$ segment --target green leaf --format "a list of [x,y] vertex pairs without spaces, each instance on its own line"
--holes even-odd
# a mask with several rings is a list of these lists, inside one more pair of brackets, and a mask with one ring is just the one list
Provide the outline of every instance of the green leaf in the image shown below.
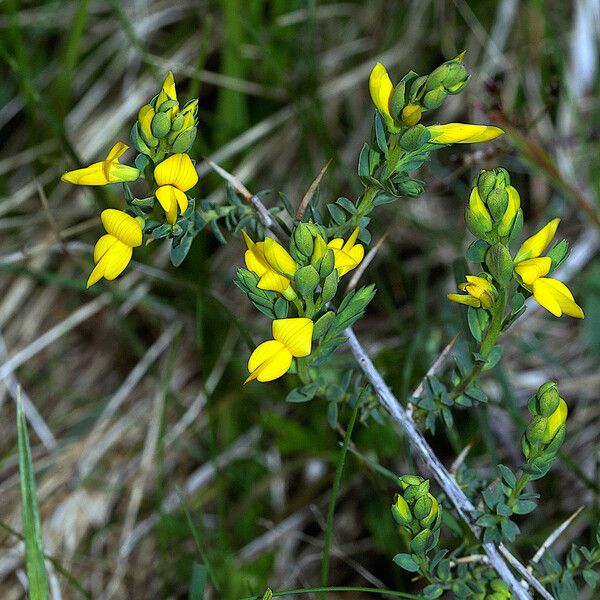
[[346,222],[346,212],[341,208],[335,204],[331,203],[327,205],[328,212],[330,213],[331,217],[336,224],[340,225]]
[[423,594],[425,598],[429,600],[429,599],[434,600],[438,598],[442,595],[444,591],[443,587],[438,584],[433,584],[426,586],[423,590]]
[[369,158],[370,150],[369,146],[365,143],[362,148],[359,156],[358,167],[358,175],[361,177],[367,177],[371,175],[370,169]]
[[488,243],[483,240],[477,240],[471,244],[467,251],[466,257],[469,261],[479,263],[484,263],[486,253],[490,246]]
[[375,116],[375,131],[376,141],[378,146],[382,153],[387,153],[388,149],[385,131],[382,120],[378,112],[377,112]]
[[194,562],[192,570],[192,575],[189,593],[189,600],[203,600],[205,588],[208,577],[208,572],[205,566],[198,563]]
[[503,350],[503,346],[497,345],[492,348],[492,349],[487,358],[486,363],[483,369],[485,371],[493,368],[500,361],[502,354]]
[[467,315],[468,325],[471,333],[474,338],[477,342],[482,342],[482,332],[478,315],[478,309],[473,307],[469,306],[467,310]]
[[23,410],[22,400],[19,395],[17,406],[17,419],[18,449],[22,519],[24,541],[25,545],[25,560],[29,591],[28,596],[30,600],[45,600],[49,598],[49,592],[47,575],[44,558],[44,551],[40,519],[36,496],[35,481],[26,422]]
[[516,514],[522,515],[527,514],[533,511],[537,507],[537,503],[529,500],[519,499],[515,504],[512,511]]
[[516,477],[510,469],[503,464],[499,464],[498,469],[503,479],[510,488],[514,489],[516,482]]
[[508,519],[501,520],[500,526],[503,534],[508,540],[512,542],[520,532],[519,527],[515,523]]
[[413,558],[413,555],[404,553],[400,553],[393,557],[393,562],[395,563],[405,570],[409,572],[419,572],[419,567]]

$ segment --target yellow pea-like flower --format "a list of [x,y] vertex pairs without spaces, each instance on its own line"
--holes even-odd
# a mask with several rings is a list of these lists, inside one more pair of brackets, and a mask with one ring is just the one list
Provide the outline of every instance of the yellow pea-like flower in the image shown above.
[[171,156],[155,167],[154,174],[155,181],[159,186],[155,193],[157,199],[165,211],[167,220],[171,224],[175,223],[177,216],[177,207],[181,213],[185,213],[188,205],[187,191],[196,185],[198,178],[196,170],[190,158],[187,154],[178,153]]
[[523,242],[514,260],[514,269],[522,286],[531,292],[538,303],[555,316],[559,317],[563,314],[577,318],[584,318],[584,313],[580,306],[575,302],[572,293],[565,284],[553,278],[544,277],[550,272],[552,262],[549,256],[540,256],[549,245],[555,235],[560,221],[558,217],[548,223],[540,230]]
[[244,383],[247,383],[255,379],[261,382],[271,381],[280,377],[288,371],[291,365],[293,357],[298,358],[308,356],[311,352],[313,328],[313,320],[306,318],[288,318],[273,320],[272,325],[272,334],[274,339],[261,343],[253,352],[248,361],[248,370],[250,374]]
[[351,235],[346,242],[341,238],[335,238],[326,245],[334,252],[334,266],[337,271],[339,276],[341,277],[358,266],[364,257],[364,245],[355,243],[360,232],[360,228],[356,227]]
[[580,306],[575,302],[572,294],[566,285],[558,280],[551,278],[540,277],[532,283],[531,288],[535,300],[544,308],[557,317],[567,315],[576,318],[584,319],[584,313]]
[[507,236],[510,232],[520,207],[520,196],[515,188],[509,185],[505,188],[508,195],[508,204],[505,212],[498,226],[498,234],[501,236]]
[[122,211],[114,209],[105,209],[101,215],[102,223],[107,233],[100,238],[94,248],[94,261],[96,265],[89,277],[87,283],[88,288],[93,285],[103,277],[108,280],[112,280],[122,273],[132,258],[133,248],[142,245],[142,228],[139,221]]
[[264,249],[265,242],[259,242],[255,243],[243,230],[242,233],[248,249],[244,256],[246,266],[248,270],[254,273],[260,278],[257,287],[260,289],[274,291],[283,294],[290,286],[291,280],[274,270],[265,258]]
[[457,123],[450,123],[446,124],[435,125],[427,127],[431,135],[431,143],[447,144],[460,143],[473,143],[489,141],[494,139],[505,133],[502,129],[494,126]]
[[477,308],[490,309],[493,305],[496,295],[496,291],[493,285],[486,279],[479,276],[467,275],[465,283],[458,284],[459,289],[467,294],[458,294],[452,293],[447,295],[448,300]]
[[568,408],[565,400],[561,398],[556,409],[547,419],[546,431],[542,440],[546,443],[550,443],[553,439],[560,428],[565,425],[568,414]]
[[128,148],[126,144],[118,142],[110,150],[105,160],[93,164],[87,167],[66,172],[62,175],[61,180],[67,182],[77,185],[104,185],[117,182],[129,182],[137,180],[141,174],[137,168],[121,164],[118,159],[123,155]]
[[393,84],[384,65],[378,62],[372,70],[369,80],[369,89],[372,100],[378,110],[388,125],[394,127],[394,120],[390,111],[390,103],[394,88]]

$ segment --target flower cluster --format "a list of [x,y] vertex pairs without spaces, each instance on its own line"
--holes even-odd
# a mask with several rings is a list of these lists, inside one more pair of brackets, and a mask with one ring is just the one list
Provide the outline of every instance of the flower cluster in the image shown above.
[[[355,229],[348,239],[336,238],[328,240],[324,228],[311,222],[301,222],[293,229],[288,250],[276,240],[267,236],[262,241],[254,242],[246,232],[242,232],[247,248],[244,257],[246,269],[239,269],[236,283],[262,312],[276,317],[272,323],[273,339],[262,343],[254,350],[248,362],[249,376],[246,382],[256,379],[261,382],[270,381],[280,377],[290,369],[293,359],[307,357],[311,352],[315,321],[327,314],[326,321],[332,318],[331,312],[327,313],[327,306],[336,294],[340,278],[358,266],[364,257],[364,246],[357,242],[359,228]],[[298,317],[287,317],[290,310],[297,313]],[[324,333],[322,321],[316,333]]]
[[[519,194],[510,183],[510,176],[505,169],[499,168],[492,171],[482,171],[473,187],[465,213],[467,228],[480,239],[472,245],[471,257],[482,263],[485,270],[477,275],[467,275],[467,283],[459,284],[459,289],[467,294],[447,294],[450,300],[478,309],[494,311],[499,289],[507,291],[512,280],[516,281],[526,295],[532,294],[537,302],[555,316],[566,315],[583,319],[584,313],[565,284],[549,276],[564,260],[568,252],[568,243],[564,240],[554,246],[542,257],[555,235],[560,219],[553,219],[535,234],[524,241],[513,258],[507,245],[519,235],[523,226],[523,220]],[[497,310],[504,310],[507,299],[504,293],[504,305]]]
[[[101,219],[107,233],[99,239],[94,248],[94,261],[96,265],[87,281],[87,288],[104,278],[110,281],[121,274],[131,260],[133,248],[142,245],[142,233],[150,233],[154,238],[169,237],[173,240],[173,247],[177,247],[184,236],[194,231],[193,205],[187,193],[197,184],[198,177],[195,167],[188,154],[196,135],[197,125],[197,100],[188,101],[180,110],[173,75],[169,72],[158,95],[141,108],[131,134],[133,144],[139,153],[135,160],[135,167],[122,164],[118,161],[129,147],[121,142],[116,143],[109,152],[105,160],[80,169],[66,172],[61,179],[72,184],[98,186],[121,182],[125,187],[125,194],[128,207],[126,211],[111,209],[103,211]],[[145,178],[152,195],[144,198],[135,198],[127,184]]]

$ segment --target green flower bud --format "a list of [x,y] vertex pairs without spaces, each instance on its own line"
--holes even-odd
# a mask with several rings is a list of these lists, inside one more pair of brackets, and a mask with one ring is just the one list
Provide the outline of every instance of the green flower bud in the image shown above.
[[172,145],[172,153],[185,153],[189,151],[195,139],[197,131],[196,127],[190,127],[180,132],[176,137]]
[[323,279],[329,276],[332,272],[334,268],[335,264],[335,255],[331,249],[327,249],[327,250],[321,261],[319,269],[319,274],[322,280]]
[[396,521],[401,525],[408,525],[413,519],[409,506],[405,499],[401,495],[396,495],[395,502],[392,506],[392,513]]
[[431,134],[425,126],[419,124],[408,129],[400,138],[400,144],[402,148],[408,151],[414,151],[419,149],[425,145],[431,139]]
[[337,291],[338,283],[338,277],[337,270],[333,270],[325,279],[323,284],[321,296],[321,301],[325,304],[332,300],[335,295]]
[[423,193],[424,189],[424,183],[418,180],[410,178],[404,181],[395,184],[399,194],[406,197],[415,198],[419,196]]
[[468,74],[464,65],[458,62],[452,61],[448,66],[447,74],[443,81],[443,84],[445,88],[453,93],[457,93],[456,88],[462,86],[460,89],[465,85],[468,78]]
[[429,513],[424,517],[420,519],[420,524],[422,527],[426,527],[432,530],[438,527],[441,520],[441,514],[439,505],[436,499],[433,495],[429,494],[428,493],[428,497],[431,501],[431,505]]
[[428,496],[422,496],[417,499],[413,506],[413,513],[416,519],[420,521],[429,515],[433,504],[429,494]]
[[419,476],[413,475],[405,475],[399,478],[399,480],[403,489],[406,490],[410,486],[418,486],[425,480]]
[[502,188],[495,188],[488,194],[486,203],[492,217],[495,222],[501,221],[508,207],[508,194],[506,190]]
[[568,412],[567,406],[564,400],[560,397],[558,405],[553,413],[548,416],[546,430],[543,436],[542,441],[547,444],[551,442],[557,434],[561,427],[564,428]]
[[419,533],[411,540],[410,545],[411,549],[417,554],[423,554],[427,552],[431,547],[433,540],[433,535],[430,529],[425,529]]
[[169,134],[171,127],[171,122],[169,114],[165,112],[157,112],[154,116],[151,123],[151,129],[152,133],[156,138],[161,139],[165,137]]
[[390,111],[392,116],[395,120],[399,119],[403,109],[405,105],[405,98],[406,82],[402,81],[397,84],[392,95],[390,103]]
[[410,84],[410,89],[408,97],[410,104],[417,104],[419,100],[423,94],[425,90],[425,85],[427,80],[427,76],[419,76],[414,79]]
[[401,118],[403,126],[411,127],[417,124],[421,118],[422,114],[422,110],[419,104],[411,103],[404,107],[401,114]]
[[312,255],[314,248],[314,241],[310,226],[305,223],[301,223],[296,226],[292,235],[292,238],[299,252],[308,259]]
[[171,124],[171,131],[173,132],[177,132],[181,130],[184,124],[185,120],[185,115],[181,112],[176,115]]
[[559,405],[560,397],[557,385],[553,382],[547,382],[540,387],[536,395],[537,400],[536,405],[537,410],[543,417],[550,417],[555,412]]
[[507,285],[511,280],[513,276],[513,261],[509,251],[505,246],[499,243],[496,243],[489,248],[486,254],[485,261],[489,271],[496,281],[503,285]]
[[311,264],[298,269],[293,277],[298,291],[302,296],[307,297],[312,294],[319,284],[320,278],[316,269]]
[[426,85],[427,90],[431,90],[436,88],[442,86],[450,71],[448,62],[441,65],[435,69],[427,78]]
[[439,108],[447,98],[448,94],[442,85],[438,87],[433,89],[426,93],[423,98],[423,103],[424,107],[431,110]]
[[179,106],[179,104],[177,100],[173,100],[169,99],[162,102],[158,105],[155,108],[156,111],[165,113],[171,109]]

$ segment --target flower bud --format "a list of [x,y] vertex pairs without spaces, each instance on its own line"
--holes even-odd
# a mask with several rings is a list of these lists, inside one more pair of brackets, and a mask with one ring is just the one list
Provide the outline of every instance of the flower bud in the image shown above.
[[401,525],[408,525],[413,519],[409,506],[405,499],[400,495],[396,495],[395,502],[392,506],[392,513],[396,521]]
[[390,103],[390,111],[393,118],[397,120],[400,116],[403,109],[405,105],[405,98],[406,82],[402,81],[397,84],[392,95]]
[[305,259],[308,259],[312,255],[314,248],[313,236],[310,230],[310,226],[305,223],[300,223],[295,228],[292,235],[292,239],[298,251],[302,254]]
[[411,178],[400,182],[395,185],[397,189],[399,194],[406,197],[415,198],[419,196],[423,193],[424,189],[424,185],[421,181]]
[[301,295],[306,297],[311,295],[319,284],[320,278],[318,273],[312,265],[308,265],[298,269],[294,275],[294,280],[296,288]]
[[423,94],[425,90],[425,85],[427,80],[427,76],[418,76],[410,82],[410,91],[408,95],[408,99],[410,104],[416,105]]
[[437,108],[441,106],[446,99],[448,95],[447,91],[445,90],[443,86],[439,86],[428,92],[424,95],[423,100],[423,104],[425,108],[432,110]]
[[319,274],[322,279],[326,278],[333,272],[335,264],[335,255],[331,249],[326,249],[325,255],[323,257],[319,269]]
[[545,417],[550,417],[555,412],[559,405],[560,399],[558,388],[555,382],[547,382],[538,389],[536,396],[537,401],[536,406],[538,413]]
[[429,515],[432,507],[432,501],[428,494],[428,496],[420,496],[415,502],[413,506],[413,513],[416,519],[420,521]]
[[196,137],[197,130],[196,127],[190,127],[180,132],[175,138],[172,144],[172,153],[187,153],[190,149]]
[[158,112],[153,116],[151,123],[151,129],[152,133],[156,138],[161,139],[165,137],[169,134],[171,127],[171,122],[170,115],[165,112]]
[[567,240],[563,240],[555,245],[545,254],[551,259],[551,270],[556,269],[565,259],[568,254],[569,250],[569,246]]
[[339,277],[338,276],[337,270],[334,269],[325,279],[322,288],[321,298],[323,303],[327,303],[332,300],[335,295],[337,291]]
[[513,261],[509,251],[504,244],[496,243],[487,250],[485,261],[489,271],[496,281],[503,285],[507,285],[513,277]]
[[567,406],[564,400],[561,398],[556,409],[547,419],[547,426],[542,441],[547,444],[553,441],[553,440],[561,428],[564,428],[568,412]]
[[426,527],[433,530],[434,528],[438,527],[441,520],[441,514],[438,503],[434,496],[428,493],[428,497],[431,501],[431,507],[429,512],[424,518],[420,519],[420,523],[422,527]]
[[508,194],[505,188],[495,188],[488,194],[486,203],[493,220],[496,222],[500,221],[503,217],[508,207]]

